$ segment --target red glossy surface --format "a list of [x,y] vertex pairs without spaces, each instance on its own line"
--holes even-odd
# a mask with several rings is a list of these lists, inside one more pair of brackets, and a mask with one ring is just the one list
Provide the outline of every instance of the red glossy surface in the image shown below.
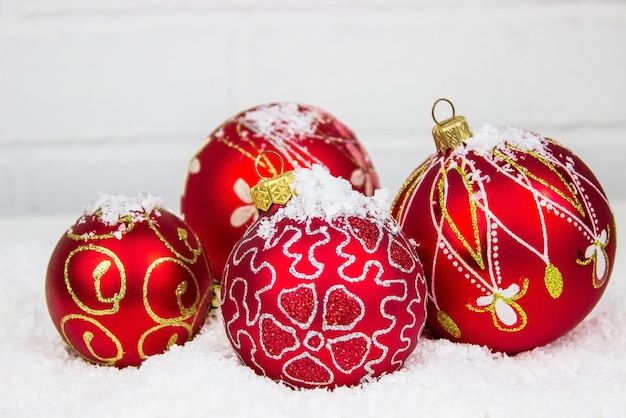
[[192,338],[204,323],[212,298],[212,278],[206,258],[198,239],[184,222],[173,214],[161,209],[159,214],[151,213],[148,220],[137,222],[129,221],[110,226],[104,224],[93,216],[83,216],[61,237],[50,258],[46,279],[46,297],[50,315],[60,335],[73,350],[90,362],[121,367],[138,365],[150,355],[162,353],[172,344],[182,344]]
[[[328,112],[312,106],[290,103],[273,103],[248,109],[227,120],[209,136],[207,142],[191,160],[181,203],[181,210],[185,220],[199,236],[207,253],[212,270],[219,281],[227,258],[231,249],[257,215],[249,195],[249,188],[260,181],[254,167],[254,160],[261,152],[266,150],[278,152],[284,158],[284,172],[297,167],[309,167],[316,162],[326,166],[332,175],[350,180],[355,190],[371,196],[374,190],[380,187],[378,177],[367,153],[352,131]],[[280,164],[270,156],[261,160],[259,167],[261,175],[271,177],[280,172]]]
[[471,151],[465,155],[454,152],[430,157],[411,175],[397,197],[391,213],[398,220],[407,236],[416,240],[428,282],[430,299],[427,326],[432,333],[456,341],[485,345],[496,351],[515,353],[546,344],[569,332],[593,309],[605,290],[615,259],[616,239],[614,219],[602,187],[584,162],[560,144],[550,140],[543,155],[509,148],[505,156],[480,156]]
[[331,387],[357,384],[397,370],[415,347],[425,319],[425,296],[426,286],[420,261],[405,237],[396,227],[393,231],[387,223],[383,226],[368,219],[347,217],[328,222],[317,217],[300,223],[287,219],[278,220],[273,236],[259,236],[260,222],[255,223],[235,246],[227,264],[221,290],[221,308],[227,336],[242,361],[258,373],[297,387]]

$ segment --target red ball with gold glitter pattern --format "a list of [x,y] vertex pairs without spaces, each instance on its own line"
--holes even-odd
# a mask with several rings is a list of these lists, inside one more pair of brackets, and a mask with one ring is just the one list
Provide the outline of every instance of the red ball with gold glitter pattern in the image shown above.
[[[319,165],[311,169],[299,169],[259,184],[252,191],[262,215],[236,244],[227,262],[221,288],[221,309],[227,336],[242,362],[259,374],[295,387],[312,388],[358,385],[399,369],[416,346],[425,318],[425,298],[426,286],[421,265],[413,247],[389,215],[386,206],[378,194],[370,199],[351,189],[347,181],[334,178]],[[295,194],[291,195],[290,186],[293,182]]]
[[436,124],[433,132],[439,152],[431,156],[410,175],[392,206],[392,213],[408,236],[416,240],[429,284],[429,313],[427,326],[431,333],[456,341],[484,345],[496,351],[517,353],[550,343],[574,328],[593,309],[605,290],[612,270],[616,248],[615,222],[606,196],[597,179],[583,161],[558,142],[521,129],[486,126],[474,134],[462,116],[455,116],[452,106],[452,117]]
[[212,297],[212,276],[201,244],[190,228],[178,217],[160,207],[160,200],[146,194],[131,198],[115,195],[102,195],[60,239],[50,258],[46,279],[46,297],[50,315],[58,332],[71,349],[90,362],[120,367],[137,366],[150,356],[164,352],[173,344],[183,344],[196,334],[205,321]]
[[[302,104],[281,102],[262,105],[243,111],[227,120],[209,135],[207,142],[189,163],[185,187],[181,201],[181,211],[185,220],[199,236],[207,253],[213,271],[219,281],[230,250],[258,215],[250,196],[250,186],[255,184],[258,178],[254,170],[253,162],[259,153],[266,150],[278,152],[283,158],[286,170],[318,164],[326,166],[333,175],[349,180],[355,190],[370,196],[379,186],[378,176],[366,151],[352,131],[331,114],[317,107]],[[278,173],[280,168],[273,165],[271,159],[260,160],[260,168],[273,175]]]

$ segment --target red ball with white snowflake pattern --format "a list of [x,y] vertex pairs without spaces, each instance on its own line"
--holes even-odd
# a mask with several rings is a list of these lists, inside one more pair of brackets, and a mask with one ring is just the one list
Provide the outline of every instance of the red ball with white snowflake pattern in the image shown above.
[[[254,169],[253,162],[259,153],[267,150],[277,152],[282,156],[286,170],[320,164],[328,168],[331,174],[349,180],[353,188],[369,196],[379,187],[378,177],[368,154],[354,133],[345,125],[328,112],[313,106],[289,102],[279,102],[260,105],[243,111],[230,118],[209,135],[207,142],[190,161],[184,190],[181,200],[181,211],[185,220],[199,236],[209,258],[212,270],[219,282],[228,255],[232,247],[258,216],[250,195],[250,186],[255,184],[258,178]],[[260,168],[273,175],[277,174],[279,169],[273,164],[271,159],[264,158],[259,162]]]
[[406,234],[417,242],[429,286],[429,311],[427,326],[432,334],[456,341],[484,345],[496,351],[517,353],[550,343],[571,330],[592,310],[604,292],[611,273],[616,249],[615,222],[606,196],[598,180],[581,159],[556,141],[521,129],[486,126],[474,134],[462,116],[455,116],[452,106],[453,116],[432,128],[439,153],[432,155],[410,175],[392,205],[392,213]]
[[260,183],[251,190],[262,214],[233,248],[224,271],[221,294],[221,310],[227,336],[242,362],[258,373],[294,387],[313,388],[358,385],[399,369],[416,345],[425,320],[425,298],[426,286],[421,265],[413,247],[390,216],[380,192],[369,198],[350,189],[349,182],[331,176],[319,165],[310,169],[299,169]]

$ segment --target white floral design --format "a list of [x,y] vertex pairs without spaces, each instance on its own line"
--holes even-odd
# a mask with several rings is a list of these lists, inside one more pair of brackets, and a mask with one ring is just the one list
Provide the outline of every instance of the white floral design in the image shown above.
[[528,280],[525,279],[522,287],[514,283],[503,289],[497,288],[494,292],[488,295],[481,296],[476,299],[477,308],[471,305],[466,306],[471,310],[477,312],[489,312],[491,313],[494,326],[502,331],[512,332],[521,329],[526,325],[527,319],[526,314],[516,300],[520,299],[527,291],[528,284]]
[[250,187],[246,181],[241,178],[238,178],[233,185],[233,189],[235,193],[244,204],[244,205],[238,207],[231,213],[230,222],[231,226],[237,228],[243,226],[249,221],[253,221],[257,219],[258,213],[253,203],[250,191]]
[[593,285],[597,288],[601,287],[605,280],[609,269],[609,265],[608,256],[605,249],[608,243],[610,234],[609,234],[608,228],[602,230],[599,235],[595,238],[593,243],[586,248],[584,255],[585,259],[583,260],[578,260],[578,264],[586,265],[593,262],[594,269]]
[[347,142],[345,144],[346,149],[358,167],[352,171],[350,178],[350,183],[355,187],[363,189],[363,193],[367,196],[372,196],[379,183],[377,175],[372,165],[368,155],[359,147],[355,144]]

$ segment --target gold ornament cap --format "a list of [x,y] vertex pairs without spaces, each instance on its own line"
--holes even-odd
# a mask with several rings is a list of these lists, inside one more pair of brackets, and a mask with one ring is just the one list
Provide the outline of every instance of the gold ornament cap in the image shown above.
[[[251,188],[251,196],[255,207],[261,211],[266,211],[274,204],[285,205],[293,195],[290,185],[295,179],[293,171],[284,172],[284,160],[280,154],[271,150],[264,150],[256,157],[254,165],[255,170],[260,179],[259,183]],[[266,154],[272,154],[278,157],[281,165],[280,172],[271,178],[262,176],[259,171],[259,165],[262,159],[268,160]]]
[[[465,140],[473,137],[473,133],[464,116],[456,116],[453,103],[448,98],[440,98],[433,103],[432,112],[432,117],[436,124],[432,130],[434,140],[439,153],[444,154],[450,149],[454,149]],[[435,114],[435,109],[440,102],[447,102],[450,106],[452,110],[452,116],[442,121],[437,121]]]

